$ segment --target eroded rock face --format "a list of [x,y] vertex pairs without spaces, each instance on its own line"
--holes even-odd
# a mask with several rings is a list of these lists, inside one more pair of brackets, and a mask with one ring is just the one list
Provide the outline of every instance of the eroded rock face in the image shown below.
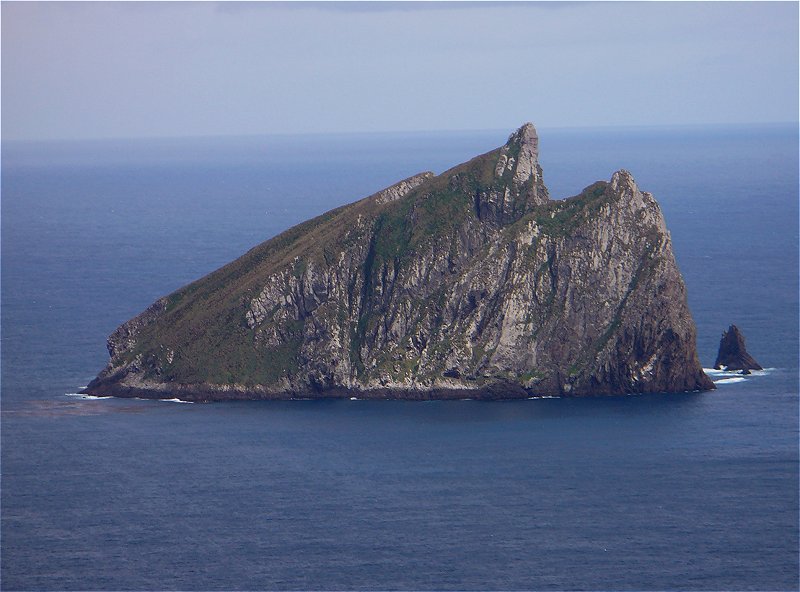
[[686,293],[660,209],[650,194],[640,191],[629,172],[621,171],[568,200],[550,201],[538,161],[538,137],[532,124],[525,124],[502,147],[436,176],[427,172],[297,226],[251,250],[241,258],[165,298],[115,332],[110,341],[111,362],[87,390],[93,393],[198,399],[320,397],[341,396],[415,398],[478,397],[501,398],[543,395],[587,395],[685,391],[714,388],[697,361],[694,326],[686,301]]
[[725,369],[731,371],[739,371],[762,370],[763,368],[750,356],[746,350],[744,337],[736,325],[731,325],[728,330],[723,332],[721,339],[717,358],[714,365],[714,369]]

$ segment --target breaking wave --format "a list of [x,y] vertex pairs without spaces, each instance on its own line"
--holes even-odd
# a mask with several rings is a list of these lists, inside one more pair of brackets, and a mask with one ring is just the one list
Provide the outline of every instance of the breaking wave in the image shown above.
[[727,384],[741,382],[745,381],[747,379],[743,376],[736,377],[724,378],[714,381],[715,384]]
[[741,382],[747,380],[748,378],[767,375],[777,370],[776,368],[766,368],[762,370],[752,370],[750,374],[744,375],[739,371],[730,371],[722,369],[707,368],[703,368],[703,370],[712,380],[716,384],[729,384]]

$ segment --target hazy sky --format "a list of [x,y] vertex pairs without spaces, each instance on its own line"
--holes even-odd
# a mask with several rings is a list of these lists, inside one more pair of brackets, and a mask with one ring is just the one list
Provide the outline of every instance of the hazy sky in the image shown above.
[[4,139],[94,138],[324,132],[477,129],[511,129],[530,119],[541,127],[797,121],[798,115],[798,2],[495,3],[201,3],[2,2],[2,135]]

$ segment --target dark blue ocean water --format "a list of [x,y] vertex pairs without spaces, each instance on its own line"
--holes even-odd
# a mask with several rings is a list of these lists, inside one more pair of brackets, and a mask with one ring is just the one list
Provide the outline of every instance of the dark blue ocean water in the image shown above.
[[145,589],[674,589],[715,590],[798,589],[798,137],[796,125],[772,127],[540,131],[541,160],[552,197],[565,197],[625,167],[662,205],[686,282],[704,366],[712,364],[721,331],[734,322],[744,331],[752,355],[771,370],[745,380],[719,382],[717,392],[605,399],[427,403],[363,401],[188,404],[129,400],[85,400],[68,395],[87,383],[106,362],[106,334],[159,297],[212,270],[296,222],[365,195],[421,170],[442,170],[503,143],[508,132],[248,138],[2,145],[2,590]]

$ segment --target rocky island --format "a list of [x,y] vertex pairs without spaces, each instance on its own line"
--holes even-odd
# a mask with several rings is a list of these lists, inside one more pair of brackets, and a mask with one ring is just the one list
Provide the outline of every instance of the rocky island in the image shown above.
[[746,350],[744,337],[736,325],[730,325],[729,329],[723,332],[720,342],[718,353],[714,366],[715,369],[723,369],[727,371],[740,371],[749,375],[751,370],[764,370],[761,366]]
[[550,200],[538,160],[538,135],[529,122],[513,133],[505,145],[437,175],[423,172],[363,199],[302,223],[259,245],[235,261],[155,302],[146,311],[119,327],[108,339],[109,364],[85,390],[89,394],[194,400],[318,398],[333,397],[428,399],[441,398],[515,398],[551,395],[584,396],[714,389],[697,359],[695,327],[663,217],[654,196],[640,190],[629,172],[621,170],[566,200]]

